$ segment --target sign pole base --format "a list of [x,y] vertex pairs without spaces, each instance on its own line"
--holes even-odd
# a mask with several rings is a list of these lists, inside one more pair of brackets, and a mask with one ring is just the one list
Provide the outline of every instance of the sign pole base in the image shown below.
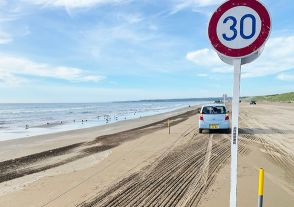
[[231,144],[231,178],[230,199],[230,207],[237,207],[237,167],[238,145],[238,124],[239,108],[240,92],[240,88],[241,66],[241,59],[235,59],[233,60],[234,68],[234,81],[233,90],[232,111],[232,123]]

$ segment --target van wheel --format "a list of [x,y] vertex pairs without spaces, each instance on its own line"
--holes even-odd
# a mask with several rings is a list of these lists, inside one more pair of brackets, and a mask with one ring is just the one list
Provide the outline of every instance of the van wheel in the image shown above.
[[202,133],[203,129],[199,129],[199,133]]

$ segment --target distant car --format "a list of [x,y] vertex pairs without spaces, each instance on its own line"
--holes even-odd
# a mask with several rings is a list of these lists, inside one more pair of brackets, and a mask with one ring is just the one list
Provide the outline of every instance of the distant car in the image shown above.
[[250,105],[256,105],[256,101],[252,101],[251,100]]
[[220,129],[228,131],[230,131],[230,124],[229,115],[225,105],[223,104],[209,104],[202,106],[202,107],[200,111],[199,124],[199,133],[202,133],[203,130],[213,130]]

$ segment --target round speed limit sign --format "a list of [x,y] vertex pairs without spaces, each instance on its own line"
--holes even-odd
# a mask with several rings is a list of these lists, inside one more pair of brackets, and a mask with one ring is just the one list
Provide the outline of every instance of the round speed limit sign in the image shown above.
[[222,4],[215,12],[212,16],[209,25],[208,34],[209,32],[209,38],[213,46],[218,53],[228,58],[238,58],[242,59],[251,55],[260,49],[264,44],[269,36],[271,27],[271,21],[269,13],[263,5],[257,0],[229,0]]

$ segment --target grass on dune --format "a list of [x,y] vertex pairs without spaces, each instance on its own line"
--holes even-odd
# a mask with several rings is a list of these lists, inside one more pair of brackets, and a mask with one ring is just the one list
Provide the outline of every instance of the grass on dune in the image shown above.
[[260,96],[244,97],[244,100],[250,101],[252,100],[256,101],[260,101],[277,102],[294,102],[294,92],[290,92],[288,93],[278,94],[270,95]]

